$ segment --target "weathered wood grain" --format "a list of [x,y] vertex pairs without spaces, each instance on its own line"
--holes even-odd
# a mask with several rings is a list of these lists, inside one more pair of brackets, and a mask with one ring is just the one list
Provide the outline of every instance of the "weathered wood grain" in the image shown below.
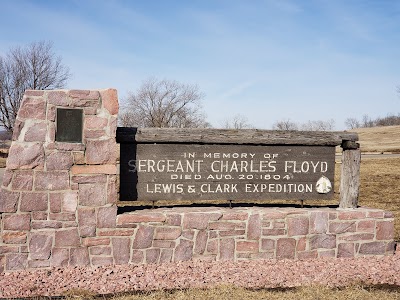
[[332,146],[341,145],[343,141],[358,141],[358,134],[350,132],[292,131],[276,131],[252,129],[242,129],[238,130],[230,129],[176,128],[136,128],[118,127],[117,132],[117,142],[122,143],[189,143],[212,144],[246,144],[269,145],[308,145],[306,146],[319,145]]
[[344,150],[342,154],[341,182],[340,183],[340,200],[339,207],[343,209],[352,208],[356,208],[358,203],[359,192],[360,182],[360,171],[361,153],[360,149],[353,149],[349,150]]

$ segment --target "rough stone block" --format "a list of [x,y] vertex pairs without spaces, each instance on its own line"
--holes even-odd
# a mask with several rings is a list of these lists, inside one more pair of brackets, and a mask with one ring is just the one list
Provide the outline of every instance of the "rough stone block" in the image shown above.
[[277,240],[276,253],[276,258],[279,259],[293,259],[295,258],[296,240],[292,238],[281,238]]
[[49,218],[50,220],[63,221],[74,221],[76,220],[76,216],[75,213],[69,212],[65,212],[67,213],[51,213],[49,214]]
[[175,214],[168,214],[165,220],[165,224],[172,226],[181,226],[182,220],[182,219],[181,215]]
[[206,249],[208,253],[215,254],[219,253],[218,252],[218,240],[210,240],[209,238]]
[[392,240],[394,237],[394,225],[393,221],[377,221],[376,224],[376,239],[379,240]]
[[22,270],[26,268],[27,266],[28,254],[26,253],[9,253],[11,254],[6,254],[6,269],[7,271],[18,270]]
[[76,175],[72,176],[71,181],[74,183],[84,184],[89,183],[107,183],[107,175],[103,174],[88,174],[84,175]]
[[20,192],[14,192],[8,191],[1,187],[0,192],[0,212],[7,213],[17,212],[17,204],[20,196]]
[[224,212],[223,217],[222,215],[221,220],[233,220],[244,221],[248,219],[248,213],[246,212],[238,212],[228,213]]
[[193,255],[193,250],[194,244],[192,241],[184,240],[180,240],[180,241],[179,245],[176,246],[174,256],[174,260],[175,262],[182,261],[187,261],[191,259]]
[[222,216],[222,213],[186,213],[184,216],[183,224],[183,228],[186,229],[200,229],[198,230],[206,229],[210,221],[215,221],[219,220]]
[[68,229],[55,231],[55,247],[75,247],[80,245],[80,240],[77,228],[70,228]]
[[62,228],[63,224],[61,221],[56,221],[52,220],[50,221],[44,220],[42,221],[33,221],[32,224],[32,229],[58,229]]
[[97,227],[100,228],[115,228],[116,226],[117,211],[117,207],[116,206],[112,206],[110,207],[101,207],[98,209],[97,220]]
[[275,248],[275,240],[271,239],[262,239],[261,242],[261,250],[265,251],[274,250]]
[[3,255],[9,253],[18,253],[19,251],[19,246],[13,246],[9,245],[3,246],[5,245],[1,246],[0,247],[0,255]]
[[[68,92],[68,96],[72,98],[84,99],[86,100],[99,100],[100,96],[100,95],[99,91],[91,90],[71,90]],[[75,102],[74,101],[73,105],[76,106]],[[72,99],[75,101],[76,101],[76,99]],[[97,102],[99,101],[95,101]]]
[[144,255],[143,251],[139,250],[133,250],[132,253],[132,257],[130,261],[132,264],[137,265],[142,264],[144,260]]
[[103,266],[112,265],[114,264],[113,259],[112,257],[92,257],[91,261],[92,265],[97,266]]
[[318,256],[321,258],[331,258],[336,257],[336,254],[334,249],[330,250],[322,250],[318,251]]
[[89,248],[89,251],[91,255],[110,255],[112,254],[112,250],[111,247],[107,246],[94,246]]
[[134,235],[135,229],[111,229],[107,230],[102,230],[99,232],[98,233],[99,236],[130,236]]
[[315,250],[311,251],[307,251],[299,252],[297,254],[297,258],[301,260],[309,259],[313,259],[318,257],[318,252]]
[[43,171],[38,171],[35,175],[35,189],[39,191],[46,190],[65,190],[69,188],[69,176],[68,171],[51,171],[47,172]]
[[114,164],[116,161],[116,151],[117,147],[116,146],[116,142],[114,138],[102,140],[87,140],[86,145],[86,164]]
[[247,231],[247,239],[254,240],[258,240],[261,236],[261,218],[259,214],[252,214],[249,218],[248,222]]
[[49,91],[47,97],[49,105],[50,104],[54,104],[52,105],[59,106],[68,107],[70,104],[70,100],[68,96],[66,91]]
[[292,217],[287,219],[288,225],[288,236],[308,235],[309,231],[309,221],[308,217]]
[[279,236],[286,235],[286,230],[284,229],[262,229],[262,235],[265,236]]
[[14,124],[12,137],[12,141],[18,141],[20,139],[20,135],[25,125],[25,122],[18,119],[16,119]]
[[11,214],[13,215],[9,215],[3,216],[3,225],[4,230],[26,231],[30,230],[30,224],[31,218],[30,214]]
[[44,91],[42,90],[25,90],[25,91],[24,95],[28,97],[29,96],[35,97],[39,97],[44,95]]
[[202,230],[198,231],[196,236],[194,248],[194,254],[201,255],[205,252],[207,241],[207,233],[205,230]]
[[115,89],[105,89],[107,90],[102,90],[100,91],[100,95],[102,102],[103,107],[112,115],[116,115],[118,113],[119,107],[118,101],[117,90]]
[[155,232],[154,239],[157,240],[174,240],[180,237],[182,233],[182,231],[180,227],[156,227]]
[[138,223],[155,222],[164,222],[166,218],[164,214],[158,213],[149,213],[144,213],[124,214],[117,216],[117,225],[121,225]]
[[46,220],[48,219],[48,215],[47,211],[34,211],[30,214],[32,215],[32,221],[36,221],[38,220],[43,221],[41,220]]
[[11,182],[13,177],[14,171],[9,170],[5,169],[3,176],[2,182],[2,186],[4,187],[8,187]]
[[54,267],[63,267],[68,266],[69,262],[69,249],[67,248],[53,248],[52,251],[51,259],[50,260],[50,265]]
[[79,187],[79,204],[85,206],[101,206],[105,204],[106,202],[106,188],[105,184],[101,183],[94,183],[92,184],[80,184]]
[[85,128],[84,133],[84,137],[87,139],[99,139],[104,137],[108,137],[105,130],[86,130]]
[[356,222],[354,221],[346,221],[340,222],[332,221],[329,225],[329,232],[334,234],[338,234],[348,232],[355,232],[356,230]]
[[317,234],[319,235],[312,236],[310,240],[310,246],[311,250],[316,249],[322,248],[327,249],[332,249],[336,247],[336,237],[335,235],[321,234]]
[[103,129],[108,123],[108,119],[103,117],[97,116],[88,116],[86,117],[85,118],[85,129],[94,130]]
[[361,232],[374,233],[375,229],[375,220],[369,219],[371,220],[360,220],[357,225],[357,232]]
[[109,165],[75,165],[71,167],[71,172],[73,175],[86,174],[116,174],[117,172],[117,167],[114,165],[107,164]]
[[219,236],[221,237],[236,236],[245,235],[245,230],[243,229],[241,230],[233,230],[219,231]]
[[88,250],[88,248],[84,247],[79,247],[77,248],[71,248],[70,251],[70,265],[73,266],[86,266],[90,265],[89,255]]
[[135,249],[143,249],[151,247],[152,242],[154,234],[154,227],[144,226],[140,226],[137,231],[134,239],[132,248]]
[[81,165],[85,164],[85,158],[84,151],[74,151],[72,152],[73,156],[74,164],[77,165]]
[[20,211],[24,212],[39,211],[47,211],[48,209],[48,193],[46,192],[22,192],[21,196]]
[[22,231],[6,231],[8,232],[3,232],[2,236],[4,245],[5,244],[25,244],[27,240],[27,233]]
[[87,247],[103,245],[109,245],[111,240],[107,237],[108,238],[100,237],[92,237],[94,238],[89,237],[87,238],[83,238],[82,241],[82,245]]
[[[56,118],[56,106],[54,105],[48,104],[47,107],[47,121],[55,122]],[[51,140],[54,141],[54,140],[55,139]]]
[[126,264],[129,262],[130,258],[130,238],[112,238],[112,243],[113,255],[115,264],[119,265],[120,264]]
[[33,182],[33,171],[27,170],[23,170],[25,171],[15,171],[11,186],[14,191],[17,190],[30,191],[32,190]]
[[43,98],[36,98],[28,97],[24,96],[18,112],[18,118],[21,119],[36,119],[45,120],[46,116],[46,103]]
[[310,215],[310,233],[314,234],[317,233],[327,233],[328,231],[329,217],[329,212],[311,212]]
[[153,247],[158,248],[174,248],[176,244],[176,242],[175,241],[167,240],[154,240],[152,244]]
[[349,241],[373,240],[374,238],[374,234],[370,233],[353,233],[355,234],[351,234],[344,236],[340,236],[339,238],[340,240]]
[[28,128],[25,134],[24,141],[27,142],[45,142],[46,140],[47,128],[47,124],[43,122],[39,123],[37,123]]
[[72,212],[72,213],[76,211],[78,203],[78,192],[74,191],[66,191],[68,192],[61,193],[61,208],[62,212]]
[[91,208],[81,207],[79,208],[78,209],[78,214],[79,232],[81,237],[84,237],[95,236],[96,232],[96,213],[94,208]]
[[13,143],[10,148],[9,153],[6,164],[7,169],[12,169],[10,170],[19,169],[26,169],[43,168],[44,164],[44,150],[42,144],[36,143],[23,145],[21,144],[17,144]]
[[71,153],[66,151],[55,151],[48,154],[46,160],[46,165],[47,171],[56,170],[68,170],[72,167],[73,163],[73,157]]
[[259,250],[259,242],[257,241],[237,241],[236,249],[237,251],[250,252],[258,252]]
[[167,263],[172,261],[173,251],[172,249],[161,249],[161,252],[159,262],[162,263]]
[[48,260],[28,260],[28,268],[45,268],[50,266],[50,261]]
[[386,251],[386,246],[388,245],[384,242],[367,242],[369,243],[364,243],[360,245],[359,252],[359,254],[364,255],[384,255]]
[[340,243],[338,246],[338,251],[337,256],[338,258],[343,257],[354,257],[355,255],[355,247],[354,243]]
[[149,249],[145,251],[146,263],[148,264],[157,263],[159,259],[160,255],[160,249]]
[[32,234],[31,238],[30,239],[29,246],[30,258],[33,259],[37,259],[42,260],[49,259],[51,252],[53,240],[53,237],[45,234]]
[[111,204],[115,204],[116,203],[118,199],[117,190],[117,179],[116,175],[110,175],[108,176],[107,191],[107,203]]
[[339,211],[338,214],[338,219],[341,220],[351,220],[364,219],[366,216],[366,211],[354,210],[352,211]]

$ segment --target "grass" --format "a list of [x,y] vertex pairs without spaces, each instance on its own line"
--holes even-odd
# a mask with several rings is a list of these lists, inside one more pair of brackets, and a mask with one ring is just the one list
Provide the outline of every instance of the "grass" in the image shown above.
[[101,299],[124,300],[161,300],[165,299],[186,300],[204,299],[227,300],[234,300],[238,299],[242,300],[259,299],[282,300],[294,300],[300,299],[304,300],[327,299],[341,299],[345,300],[372,299],[400,299],[400,290],[395,286],[364,286],[360,285],[340,288],[332,288],[321,286],[275,289],[249,289],[225,285],[207,289],[190,289],[165,291],[165,290],[150,292],[139,292],[123,295],[93,296],[86,293],[80,294],[69,294],[66,298],[70,300],[75,299]]
[[358,133],[361,147],[362,152],[376,152],[380,153],[385,152],[389,152],[400,153],[400,126],[382,126],[384,127],[361,128],[350,130],[350,131]]

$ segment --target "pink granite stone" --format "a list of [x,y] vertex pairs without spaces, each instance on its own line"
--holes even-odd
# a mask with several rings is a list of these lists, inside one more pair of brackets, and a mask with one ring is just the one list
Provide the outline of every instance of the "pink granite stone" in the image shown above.
[[219,220],[222,216],[222,213],[186,213],[184,216],[183,224],[183,228],[186,229],[206,229],[208,225],[209,221],[215,221]]
[[180,240],[180,243],[176,246],[174,256],[174,260],[175,262],[182,261],[186,261],[191,260],[191,259],[193,255],[193,248],[194,244],[192,241],[184,240]]
[[101,90],[100,93],[101,98],[103,106],[111,115],[116,115],[118,112],[119,108],[117,90],[115,89],[107,89],[105,90]]
[[126,264],[129,262],[130,258],[130,238],[112,238],[112,244],[113,254],[114,260],[116,265],[122,264]]
[[76,248],[71,248],[70,251],[70,265],[73,266],[86,266],[90,265],[89,255],[88,248],[84,247],[80,247]]
[[247,229],[247,238],[251,240],[256,240],[260,239],[261,235],[261,218],[259,214],[254,214],[249,217]]
[[7,215],[3,216],[3,226],[4,230],[9,230],[26,231],[30,230],[30,226],[31,218],[30,214],[13,214],[11,215]]
[[55,247],[67,247],[71,246],[72,247],[76,246],[75,247],[80,245],[80,240],[77,228],[70,228],[68,229],[55,231]]
[[20,119],[36,119],[45,120],[46,116],[46,103],[43,98],[36,98],[28,97],[24,96],[19,109],[17,117]]
[[329,216],[329,212],[318,212],[320,211],[314,212],[312,211],[310,214],[310,233],[328,233]]
[[101,207],[98,209],[97,220],[97,227],[100,228],[115,228],[116,226],[117,210],[117,206],[113,206],[109,207]]
[[68,170],[72,167],[73,163],[73,157],[70,152],[66,151],[55,151],[48,154],[46,160],[46,165],[47,171],[56,170]]
[[42,122],[43,123],[37,123],[28,128],[25,134],[24,139],[25,142],[44,142],[46,141],[47,127],[46,123]]
[[52,236],[44,234],[42,234],[36,233],[31,236],[29,244],[30,259],[49,259],[51,252],[51,251],[53,240]]
[[96,232],[96,213],[94,208],[83,207],[79,207],[81,208],[78,208],[78,219],[80,236],[83,237],[95,236]]
[[12,180],[12,188],[14,191],[17,190],[29,191],[32,190],[33,182],[33,171],[29,170],[22,170],[20,171],[16,171],[14,172],[14,176]]
[[24,212],[39,211],[47,211],[48,209],[48,193],[46,192],[22,192],[21,196],[20,211]]
[[392,221],[377,221],[376,224],[376,239],[379,240],[392,240],[394,237],[394,222]]
[[83,206],[101,206],[105,204],[106,202],[106,187],[104,183],[95,183],[91,184],[80,184],[79,187],[79,204]]
[[47,96],[48,100],[48,103],[51,104],[58,106],[68,107],[70,103],[70,99],[69,99],[66,91],[50,91]]
[[153,240],[154,232],[154,227],[146,226],[140,226],[137,231],[134,239],[132,248],[135,249],[142,249],[149,248],[151,245]]
[[296,240],[292,238],[281,238],[277,240],[276,254],[276,258],[279,259],[294,259],[295,257]]
[[117,150],[116,143],[114,137],[109,139],[101,140],[88,140],[86,143],[86,164],[115,164],[117,155]]
[[147,264],[153,264],[158,262],[160,255],[160,249],[153,248],[151,249],[147,249],[145,252],[145,259]]
[[35,175],[35,188],[37,191],[46,190],[65,190],[69,188],[69,176],[68,171],[51,171],[47,172],[43,171],[38,171]]
[[323,234],[319,234],[311,237],[310,242],[310,246],[311,250],[316,249],[323,248],[328,249],[332,249],[336,247],[336,236],[334,235]]
[[0,190],[0,212],[9,213],[18,211],[17,210],[17,204],[20,196],[20,192],[11,192],[2,188]]
[[11,254],[6,254],[6,270],[9,271],[18,270],[22,270],[26,268],[27,266],[28,254],[26,253],[9,253]]
[[50,262],[51,266],[58,267],[63,267],[68,266],[69,260],[69,249],[67,248],[53,248],[52,250],[52,254]]
[[9,151],[9,155],[7,159],[6,165],[7,169],[26,169],[43,168],[44,164],[44,150],[42,144],[31,144],[27,145],[17,144],[12,144]]
[[291,217],[287,219],[288,225],[288,236],[308,235],[309,231],[309,221],[308,217]]

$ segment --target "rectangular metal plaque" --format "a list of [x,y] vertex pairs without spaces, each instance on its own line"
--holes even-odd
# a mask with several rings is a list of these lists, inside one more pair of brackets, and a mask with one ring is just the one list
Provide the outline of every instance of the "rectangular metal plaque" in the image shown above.
[[308,199],[331,199],[333,195],[335,152],[335,146],[269,146],[247,145],[197,145],[175,144],[127,144],[121,143],[120,189],[120,200],[210,200],[223,199],[227,200]]
[[83,113],[83,109],[71,109],[57,108],[57,114],[56,141],[61,142],[65,142],[82,143]]

